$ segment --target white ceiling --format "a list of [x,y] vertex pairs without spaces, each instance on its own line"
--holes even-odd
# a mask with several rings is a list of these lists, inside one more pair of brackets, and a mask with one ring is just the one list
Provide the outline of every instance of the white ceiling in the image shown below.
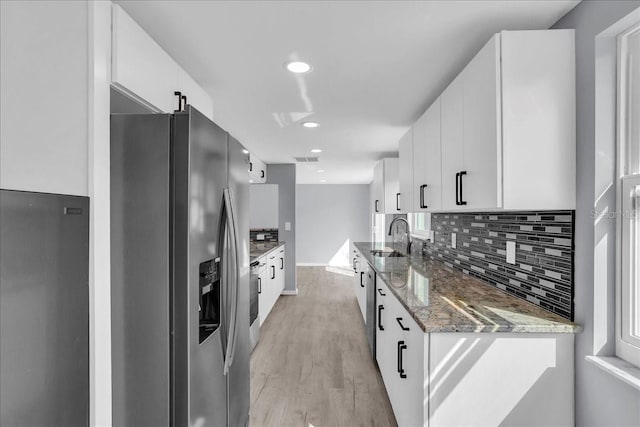
[[[504,29],[546,29],[580,2],[553,0],[515,1],[472,1],[117,1],[214,99],[214,119],[266,163],[294,163],[293,156],[308,156],[311,148],[322,148],[319,163],[297,165],[297,183],[318,183],[321,178],[329,183],[370,183],[374,164],[380,158],[397,156],[398,140],[463,67],[494,33]],[[311,73],[295,76],[284,70],[283,63],[295,59],[307,61],[314,67]],[[299,124],[304,119],[319,121],[320,127],[308,130]]]

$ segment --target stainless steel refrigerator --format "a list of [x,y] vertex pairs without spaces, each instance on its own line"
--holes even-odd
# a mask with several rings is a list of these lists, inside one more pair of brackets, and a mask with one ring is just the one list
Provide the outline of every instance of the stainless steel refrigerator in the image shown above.
[[85,197],[6,190],[0,190],[0,426],[88,426],[89,420],[89,199]]
[[111,215],[113,424],[121,426],[243,426],[248,423],[249,401],[249,335],[248,156],[241,145],[225,131],[192,107],[187,106],[185,111],[172,114],[111,115]]

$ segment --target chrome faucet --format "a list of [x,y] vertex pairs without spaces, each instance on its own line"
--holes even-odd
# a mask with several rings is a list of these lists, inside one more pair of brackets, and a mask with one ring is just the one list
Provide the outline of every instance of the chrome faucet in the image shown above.
[[397,221],[401,221],[405,223],[406,224],[407,242],[406,254],[409,255],[411,252],[411,245],[412,243],[410,231],[410,226],[408,222],[405,218],[401,217],[396,217],[391,221],[388,235],[392,237],[392,232],[394,223]]

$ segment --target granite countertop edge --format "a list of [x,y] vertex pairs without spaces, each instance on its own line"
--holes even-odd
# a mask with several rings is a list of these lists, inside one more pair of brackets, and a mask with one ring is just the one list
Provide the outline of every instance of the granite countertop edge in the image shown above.
[[[401,295],[387,277],[388,273],[376,270],[374,259],[370,251],[373,247],[371,242],[355,242],[354,245],[385,283],[394,296],[408,312],[425,333],[542,333],[578,333],[582,331],[581,326],[509,294],[482,281],[451,268],[438,261],[431,261],[434,265],[438,265],[442,270],[450,273],[450,277],[455,276],[459,277],[463,276],[465,282],[474,287],[489,287],[488,291],[499,292],[504,301],[512,305],[532,308],[540,318],[540,323],[502,323],[483,323],[479,322],[469,323],[460,322],[452,323],[437,323],[427,318],[431,315],[432,308],[423,304],[416,302],[417,298],[412,298],[412,303],[421,307],[412,307],[406,296]],[[415,256],[406,257],[408,262],[407,269],[410,265],[419,274],[428,275],[420,264],[415,261]],[[436,279],[441,282],[446,282],[447,276]],[[529,319],[536,317],[527,312]],[[380,244],[380,249],[386,245]]]
[[[267,255],[271,252],[285,245],[285,241],[279,241],[275,242],[266,242],[262,243],[254,242],[250,242],[250,262],[253,262],[259,258]],[[254,249],[256,244],[260,244],[264,245],[265,244],[269,245],[269,248],[262,250],[254,251],[256,250],[251,250],[252,246]]]

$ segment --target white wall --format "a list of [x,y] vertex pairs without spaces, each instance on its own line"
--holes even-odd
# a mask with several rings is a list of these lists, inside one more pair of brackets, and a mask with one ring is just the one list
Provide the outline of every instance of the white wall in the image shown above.
[[109,224],[109,107],[110,55],[110,2],[59,1],[53,2],[28,1],[12,2],[1,1],[0,9],[0,188],[77,195],[90,197],[90,425],[107,426],[111,423]]
[[278,229],[278,203],[279,205],[278,185],[272,184],[250,184],[250,208],[249,223],[250,229],[260,229],[267,228]]
[[88,19],[88,6],[86,2],[71,1],[59,2],[2,2],[0,6],[0,87],[2,95],[0,109],[0,188],[88,196]]
[[351,264],[349,253],[349,243],[356,241],[370,241],[368,214],[369,198],[369,185],[320,185],[296,185],[297,200],[296,215],[298,227],[297,238],[297,259],[298,265],[311,264],[346,266]]
[[[615,109],[615,103],[608,103],[598,95],[602,93],[600,86],[596,92],[596,72],[614,74],[611,69],[606,70],[607,57],[596,57],[596,36],[640,6],[639,1],[583,1],[551,28],[572,28],[576,29],[577,157],[577,198],[575,226],[575,321],[584,327],[583,333],[576,335],[575,358],[575,388],[576,426],[640,426],[640,392],[585,360],[585,356],[598,355],[611,355],[614,350],[615,298],[614,274],[615,228],[610,219],[606,218],[598,224],[592,216],[592,211],[611,205],[614,189],[606,190],[606,181],[612,179],[613,171],[609,164],[615,143],[615,131],[598,121],[603,108]],[[614,41],[598,39],[598,45],[610,43]]]

